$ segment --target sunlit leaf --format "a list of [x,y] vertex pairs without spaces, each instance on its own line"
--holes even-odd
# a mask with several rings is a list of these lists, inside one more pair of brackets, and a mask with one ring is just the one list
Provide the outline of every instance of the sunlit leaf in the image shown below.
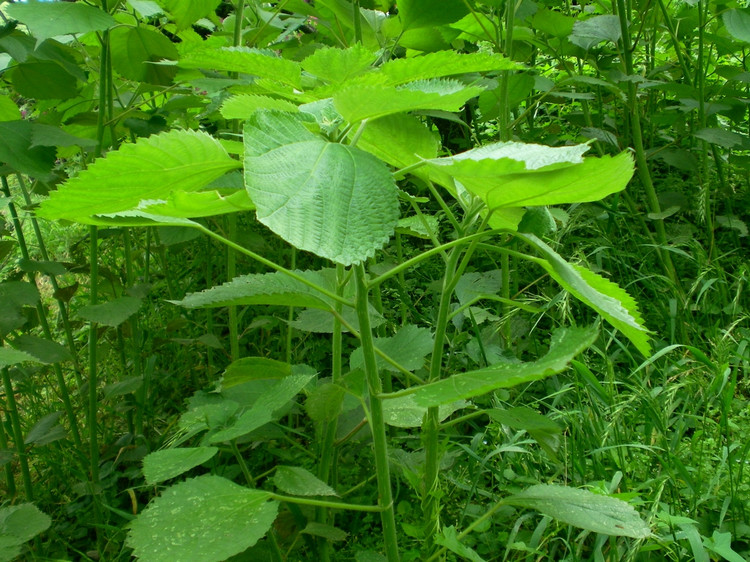
[[365,260],[386,243],[392,234],[398,219],[399,209],[396,185],[386,165],[371,155],[354,147],[326,141],[309,132],[293,114],[259,111],[245,125],[245,173],[246,187],[257,209],[258,220],[295,247],[345,265]]
[[114,29],[110,34],[110,40],[112,55],[112,63],[114,70],[127,79],[158,85],[167,85],[171,84],[178,68],[172,65],[153,64],[165,59],[175,60],[179,57],[176,47],[165,35],[147,26],[137,27],[122,27]]
[[140,139],[136,143],[123,145],[119,150],[111,152],[65,183],[42,204],[36,214],[45,218],[64,219],[81,222],[92,222],[91,215],[101,215],[136,209],[142,201],[164,200],[174,191],[196,191],[225,173],[240,166],[239,162],[231,158],[217,141],[205,133],[185,130],[174,130],[163,134]]
[[330,83],[339,84],[368,71],[377,58],[377,55],[358,43],[346,49],[340,49],[327,47],[316,49],[314,53],[303,60],[301,65],[304,70]]
[[485,72],[496,72],[518,68],[519,64],[500,55],[482,52],[470,53],[462,53],[452,50],[430,53],[415,57],[393,59],[383,64],[378,70],[388,79],[384,82],[389,85],[398,85],[419,80],[426,80],[468,73]]
[[236,72],[266,78],[296,87],[300,87],[301,73],[299,63],[278,57],[266,52],[245,47],[232,47],[216,48],[206,47],[191,50],[180,59],[179,65],[186,68],[214,69],[219,71]]
[[270,500],[269,493],[245,488],[219,476],[205,475],[178,484],[168,489],[159,497],[151,501],[144,511],[131,523],[126,545],[134,549],[133,556],[151,562],[174,562],[178,560],[199,560],[203,562],[220,562],[249,548],[267,533],[277,515],[278,503]]
[[178,30],[185,29],[200,19],[213,13],[214,11],[221,2],[221,0],[192,0],[188,1],[180,0],[158,0],[160,4],[166,8],[172,16]]

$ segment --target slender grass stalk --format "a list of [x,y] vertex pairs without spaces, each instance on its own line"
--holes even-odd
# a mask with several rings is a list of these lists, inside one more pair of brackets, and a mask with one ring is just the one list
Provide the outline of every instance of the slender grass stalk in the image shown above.
[[[4,468],[7,492],[9,498],[14,498],[17,492],[14,472],[11,463],[5,463]],[[0,417],[0,449],[5,450],[9,450],[9,445],[6,433],[6,425],[1,415]],[[10,423],[9,415],[6,419]]]
[[380,395],[383,390],[377,366],[374,343],[370,321],[368,303],[368,288],[364,266],[359,264],[354,266],[356,293],[356,311],[359,322],[365,374],[369,392],[369,406],[370,424],[373,437],[379,499],[378,504],[382,509],[381,516],[386,554],[388,562],[398,562],[400,558],[389,465],[386,430]]
[[15,450],[18,458],[24,490],[27,501],[34,502],[34,491],[29,468],[27,450],[24,441],[21,426],[21,422],[12,382],[10,376],[10,369],[6,366],[1,369],[0,372],[5,393],[7,414],[10,420]]

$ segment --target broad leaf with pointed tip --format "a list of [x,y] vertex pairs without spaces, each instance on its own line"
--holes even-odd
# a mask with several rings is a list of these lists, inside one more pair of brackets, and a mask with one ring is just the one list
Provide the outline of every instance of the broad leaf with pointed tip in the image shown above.
[[277,488],[288,494],[302,496],[338,496],[336,491],[304,468],[292,466],[277,466],[274,476],[273,481]]
[[[433,407],[479,396],[501,388],[508,388],[542,379],[561,372],[566,369],[573,358],[591,345],[597,336],[597,330],[593,328],[575,328],[556,329],[552,334],[550,348],[545,356],[533,362],[517,363],[501,363],[481,369],[454,375],[436,382],[423,385],[419,387],[383,396],[384,399],[392,400],[397,404],[403,403],[404,407],[409,408],[416,406]],[[388,404],[389,409],[397,409],[398,405]]]
[[105,30],[117,24],[114,18],[99,8],[81,3],[49,3],[33,2],[9,4],[3,7],[7,14],[25,24],[31,33],[37,40],[37,44],[41,44],[44,40],[55,36]]
[[568,524],[597,533],[616,536],[626,536],[638,539],[647,538],[651,533],[649,528],[630,504],[614,497],[601,495],[588,491],[563,486],[539,484],[531,487],[518,494],[502,499],[504,504],[533,509]]
[[178,484],[166,490],[162,495],[151,501],[144,511],[131,523],[126,545],[134,549],[133,556],[151,562],[174,562],[178,560],[199,560],[203,562],[220,562],[247,549],[263,537],[270,528],[277,514],[278,502],[270,501],[270,493],[245,488],[219,476],[205,475]]
[[180,58],[179,66],[186,68],[213,69],[212,70],[242,73],[269,79],[299,88],[301,80],[301,68],[297,62],[275,56],[271,53],[245,47],[230,47],[218,48],[207,46],[192,49]]
[[418,80],[424,80],[469,73],[519,69],[519,64],[500,55],[487,53],[460,53],[456,51],[439,51],[415,57],[392,59],[381,66],[379,70],[387,79],[386,83],[390,85],[397,85]]
[[41,205],[37,213],[41,218],[62,219],[86,223],[95,223],[91,216],[116,213],[137,209],[142,201],[166,200],[173,191],[189,192],[198,190],[230,170],[240,167],[240,163],[230,157],[218,141],[203,132],[174,130],[169,132],[140,139],[136,143],[123,145],[119,150],[111,152],[105,157],[96,160],[90,167],[66,182],[45,201]]
[[193,448],[178,448],[155,451],[147,455],[143,460],[143,471],[146,482],[151,485],[176,477],[202,464],[212,458],[219,450],[215,447],[195,447]]
[[370,257],[388,241],[398,220],[399,208],[396,185],[386,165],[368,153],[353,147],[326,141],[310,132],[295,115],[274,111],[258,111],[245,125],[245,179],[247,190],[257,209],[258,220],[295,247],[345,265],[363,261]]

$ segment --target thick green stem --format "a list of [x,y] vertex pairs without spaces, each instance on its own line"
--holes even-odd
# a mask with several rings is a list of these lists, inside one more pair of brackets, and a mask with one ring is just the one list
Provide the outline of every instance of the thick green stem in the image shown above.
[[[14,472],[11,463],[5,463],[4,467],[7,497],[14,499],[17,490],[16,487]],[[1,415],[0,417],[0,449],[5,450],[10,449],[5,430],[5,425]]]
[[391,562],[398,562],[400,558],[399,552],[388,457],[386,430],[380,395],[382,390],[382,386],[378,371],[373,337],[371,329],[368,304],[368,289],[364,264],[354,265],[356,292],[356,309],[359,323],[365,370],[369,393],[370,424],[373,437],[379,499],[378,503],[382,509],[381,516],[387,560]]

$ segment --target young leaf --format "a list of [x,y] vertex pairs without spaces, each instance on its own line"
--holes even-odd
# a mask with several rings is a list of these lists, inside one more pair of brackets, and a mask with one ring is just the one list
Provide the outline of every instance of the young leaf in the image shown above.
[[[466,86],[459,81],[439,78],[409,83],[399,87],[383,85],[353,86],[344,89],[334,95],[334,103],[337,110],[345,119],[351,123],[419,109],[428,110],[458,111],[470,99],[480,94],[484,89],[474,86]],[[361,103],[364,98],[368,103]]]
[[203,562],[220,562],[249,548],[267,533],[277,515],[278,503],[270,500],[269,493],[245,488],[219,476],[206,475],[177,484],[149,503],[146,509],[131,523],[126,544],[134,549],[133,556],[151,562],[174,562],[178,560],[199,560]]
[[594,532],[616,536],[626,536],[642,540],[652,535],[649,528],[630,504],[614,497],[599,495],[589,491],[554,485],[535,485],[519,493],[501,500],[506,504],[533,509],[568,524]]
[[542,379],[561,372],[566,369],[573,358],[592,344],[598,334],[595,328],[580,328],[575,327],[556,330],[552,333],[550,348],[545,356],[533,362],[519,363],[502,363],[481,369],[454,375],[442,380],[411,389],[383,396],[388,401],[393,400],[394,404],[388,404],[389,408],[397,409],[401,405],[408,407],[415,405],[425,407],[433,407],[479,396],[500,388],[508,388]]
[[128,144],[98,160],[76,177],[67,181],[45,201],[41,205],[37,213],[40,217],[92,223],[92,215],[103,215],[136,209],[143,200],[157,200],[169,196],[172,191],[196,191],[221,175],[240,166],[239,162],[231,158],[217,141],[205,133],[185,130],[174,130],[163,134],[140,139],[135,144]]
[[166,217],[181,218],[193,218],[214,216],[244,211],[254,210],[255,206],[249,198],[245,189],[228,192],[215,190],[195,192],[173,191],[163,200],[144,200],[138,205],[144,213]]
[[649,356],[651,352],[649,333],[645,327],[636,302],[630,295],[616,284],[583,267],[570,264],[545,243],[532,234],[518,233],[519,237],[525,240],[540,251],[545,258],[537,262],[564,288],[577,298],[595,310],[608,322],[623,333],[644,356]]
[[114,26],[117,22],[114,18],[99,8],[81,3],[49,3],[33,2],[31,3],[18,3],[5,5],[4,9],[9,16],[18,20],[25,24],[31,33],[37,40],[37,46],[46,39],[60,35],[83,33],[93,31],[102,31]]
[[485,560],[474,550],[460,542],[455,527],[450,526],[442,529],[441,534],[435,537],[435,542],[440,545],[457,554],[462,558],[474,562],[485,562]]
[[153,485],[180,475],[202,464],[212,458],[219,450],[215,447],[196,447],[194,448],[178,448],[155,451],[147,455],[143,460],[143,472],[147,484]]
[[285,493],[293,495],[304,496],[338,496],[337,492],[325,483],[320,480],[307,470],[300,467],[288,466],[277,466],[273,480],[275,486]]
[[294,246],[345,265],[365,260],[386,243],[392,234],[398,219],[399,207],[395,182],[385,164],[364,151],[345,145],[327,142],[309,132],[294,115],[277,112],[259,111],[245,125],[245,181],[250,197],[256,205],[258,220]]

